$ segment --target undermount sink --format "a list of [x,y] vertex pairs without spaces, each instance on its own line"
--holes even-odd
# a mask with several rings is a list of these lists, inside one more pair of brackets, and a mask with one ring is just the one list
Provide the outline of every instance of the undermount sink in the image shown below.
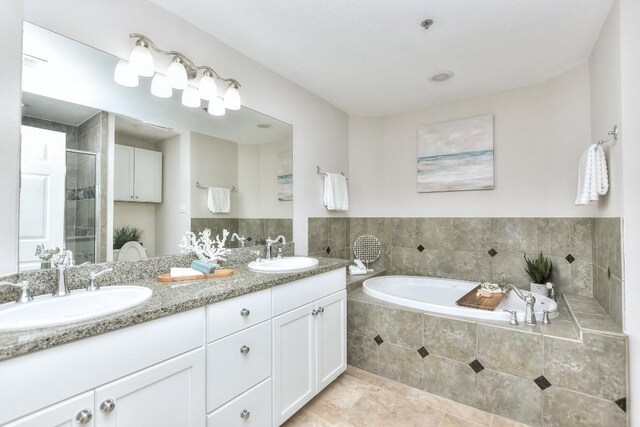
[[317,259],[308,257],[284,257],[282,258],[276,258],[269,260],[253,261],[248,264],[248,267],[252,270],[257,272],[274,273],[284,273],[302,271],[318,266],[319,262]]
[[24,330],[55,326],[100,317],[131,308],[142,303],[151,296],[152,292],[149,288],[137,286],[107,286],[95,291],[77,290],[64,297],[54,297],[50,295],[35,297],[32,303],[9,303],[0,305],[0,331],[9,331]]

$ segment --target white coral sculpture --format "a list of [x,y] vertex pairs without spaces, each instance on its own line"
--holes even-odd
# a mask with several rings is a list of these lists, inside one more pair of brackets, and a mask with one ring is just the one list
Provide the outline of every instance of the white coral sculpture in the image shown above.
[[188,231],[182,239],[182,244],[178,245],[183,253],[193,253],[202,261],[215,264],[219,261],[227,261],[224,257],[229,251],[225,246],[229,231],[224,228],[223,232],[221,240],[219,235],[216,235],[215,240],[211,239],[211,230],[207,228],[200,232],[197,237],[195,233]]

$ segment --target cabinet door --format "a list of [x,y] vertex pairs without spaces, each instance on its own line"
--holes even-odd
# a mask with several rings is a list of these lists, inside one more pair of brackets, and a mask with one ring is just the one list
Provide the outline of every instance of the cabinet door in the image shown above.
[[160,152],[135,148],[134,163],[134,197],[136,202],[162,202],[162,153]]
[[317,382],[317,392],[319,392],[347,369],[346,368],[346,291],[341,291],[316,301],[318,312],[316,326]]
[[315,305],[311,303],[273,318],[273,347],[274,351],[273,366],[273,377],[274,425],[280,425],[309,401],[315,394],[315,377],[316,373],[315,362],[315,340],[316,316],[312,315]]
[[[204,349],[200,348],[128,376],[99,388],[95,390],[96,413],[95,418],[95,427],[129,427],[152,426],[156,427],[195,426],[204,426],[206,413],[205,406],[205,370]],[[113,406],[108,405],[113,401]]]
[[93,391],[87,392],[51,406],[24,417],[5,425],[5,427],[49,427],[53,426],[60,427],[69,426],[67,427],[79,426],[90,427],[94,425],[93,417],[94,403]]
[[117,201],[134,201],[134,189],[133,185],[134,163],[134,151],[133,147],[126,146],[115,144],[114,161],[114,199]]

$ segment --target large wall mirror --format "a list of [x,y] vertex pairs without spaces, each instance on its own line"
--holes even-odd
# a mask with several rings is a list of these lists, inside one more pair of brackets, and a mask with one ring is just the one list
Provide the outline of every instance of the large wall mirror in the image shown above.
[[237,235],[227,244],[231,247],[260,245],[269,236],[284,235],[288,242],[292,237],[292,125],[244,107],[220,117],[209,115],[204,108],[190,108],[182,105],[178,91],[170,98],[158,98],[150,94],[150,79],[141,79],[138,87],[123,87],[114,82],[114,69],[119,58],[29,23],[24,23],[21,170],[19,247],[19,271],[49,268],[58,248],[72,250],[75,265],[179,254],[179,244],[185,231],[199,232],[206,228],[219,235],[224,228]]

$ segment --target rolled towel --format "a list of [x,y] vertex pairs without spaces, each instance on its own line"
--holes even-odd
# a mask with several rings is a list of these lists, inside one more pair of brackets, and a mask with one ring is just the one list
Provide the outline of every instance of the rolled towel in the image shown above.
[[204,261],[198,260],[194,260],[191,264],[191,268],[205,274],[209,274],[214,273],[217,267],[218,266]]
[[199,276],[204,276],[204,273],[198,271],[191,268],[184,268],[172,267],[170,272],[170,276],[173,277],[178,277]]

